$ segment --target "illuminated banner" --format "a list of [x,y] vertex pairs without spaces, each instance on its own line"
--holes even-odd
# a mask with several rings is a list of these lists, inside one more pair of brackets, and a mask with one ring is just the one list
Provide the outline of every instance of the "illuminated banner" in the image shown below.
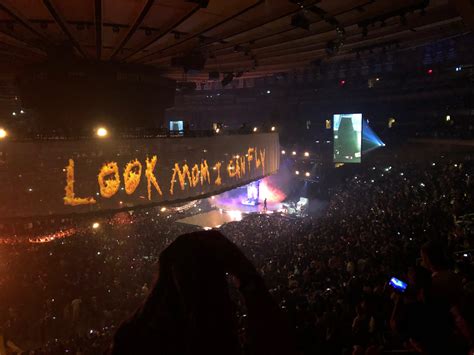
[[362,133],[362,114],[355,113],[353,114],[334,114],[333,119],[333,134],[334,148],[333,161],[337,163],[361,163]]
[[2,183],[0,187],[0,219],[15,217],[66,214],[98,211],[193,199],[233,188],[277,171],[279,167],[279,144],[278,135],[274,133],[222,136],[195,138],[116,139],[111,138],[73,141],[0,142],[0,174]]

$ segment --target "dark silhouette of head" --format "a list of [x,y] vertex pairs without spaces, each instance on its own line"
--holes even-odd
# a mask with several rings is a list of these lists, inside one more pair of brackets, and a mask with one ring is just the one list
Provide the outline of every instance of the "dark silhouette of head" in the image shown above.
[[444,270],[444,269],[448,268],[448,258],[445,249],[442,244],[433,241],[429,241],[422,245],[421,250],[422,264],[429,270],[433,272],[438,271]]
[[160,254],[158,277],[145,302],[128,321],[122,324],[115,336],[112,352],[114,354],[198,354],[240,354],[240,346],[238,339],[237,324],[229,294],[226,273],[216,260],[215,253],[198,241],[200,238],[225,237],[217,231],[191,233],[180,236]]

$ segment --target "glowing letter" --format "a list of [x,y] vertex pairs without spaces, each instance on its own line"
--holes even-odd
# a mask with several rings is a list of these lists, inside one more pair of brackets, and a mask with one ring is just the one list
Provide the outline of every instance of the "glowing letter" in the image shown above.
[[[111,162],[109,163],[105,163],[102,167],[99,173],[98,177],[98,181],[100,189],[101,196],[106,198],[110,198],[118,192],[120,185],[120,178],[118,166],[116,162]],[[105,179],[108,175],[113,175],[113,179]]]
[[259,168],[261,164],[261,160],[259,159],[258,154],[257,148],[255,148],[255,152],[256,156],[255,158],[256,168]]
[[239,159],[236,159],[235,162],[236,174],[239,179],[241,176],[241,171],[239,161]]
[[249,173],[251,170],[251,166],[250,162],[253,160],[253,156],[254,148],[248,148],[247,161],[248,159]]
[[151,186],[153,183],[153,185],[158,192],[161,197],[163,195],[161,189],[153,172],[156,164],[157,162],[157,157],[155,154],[150,161],[148,157],[146,159],[146,169],[145,173],[147,180],[148,201],[149,200],[151,200]]
[[204,160],[200,165],[200,173],[201,171],[200,178],[201,184],[202,186],[205,181],[207,179],[208,184],[210,184],[210,177],[209,168],[206,160]]
[[74,160],[69,158],[69,163],[66,169],[67,185],[66,183],[65,191],[64,204],[73,206],[91,204],[95,204],[96,200],[92,197],[82,198],[75,197],[74,186]]
[[192,184],[190,184],[194,187],[196,187],[199,181],[199,168],[197,164],[195,164],[192,169],[191,172],[191,178]]
[[214,167],[214,170],[217,170],[217,177],[214,184],[218,186],[222,184],[221,175],[220,177],[221,162],[217,162]]
[[227,169],[229,177],[235,177],[237,174],[234,164],[234,160],[232,159],[231,159],[228,164]]
[[240,158],[240,167],[242,175],[245,175],[246,173],[246,165],[245,158],[246,157],[242,156]]
[[[134,160],[129,162],[125,167],[124,173],[123,173],[125,188],[126,193],[129,195],[133,194],[133,193],[139,185],[142,172],[142,164],[138,160]],[[136,171],[132,170],[135,168],[139,170]]]
[[182,170],[179,168],[179,164],[175,162],[175,166],[173,170],[173,175],[171,181],[170,190],[170,194],[173,195],[174,191],[174,186],[176,175],[178,175],[178,179],[180,184],[181,190],[184,190],[185,186],[185,177],[187,177],[190,185],[192,186],[192,182],[191,177],[189,170],[188,164],[184,164]]
[[265,150],[264,148],[262,152],[262,150],[259,151],[261,164],[262,166],[262,172],[264,176],[265,172]]

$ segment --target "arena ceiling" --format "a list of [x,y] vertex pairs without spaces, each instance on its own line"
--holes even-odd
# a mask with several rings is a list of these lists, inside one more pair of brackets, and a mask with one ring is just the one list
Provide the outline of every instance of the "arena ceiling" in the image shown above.
[[164,75],[179,80],[184,79],[183,68],[171,65],[173,58],[194,55],[193,62],[203,60],[200,70],[189,70],[186,80],[207,81],[210,72],[233,72],[255,77],[302,67],[320,59],[353,56],[360,50],[395,42],[398,48],[416,46],[437,39],[458,35],[472,30],[474,21],[474,8],[471,0],[243,0],[0,0],[0,72],[4,82],[25,65],[45,60],[51,53],[65,45],[72,47],[75,56],[89,60],[114,61],[151,65],[163,71]]

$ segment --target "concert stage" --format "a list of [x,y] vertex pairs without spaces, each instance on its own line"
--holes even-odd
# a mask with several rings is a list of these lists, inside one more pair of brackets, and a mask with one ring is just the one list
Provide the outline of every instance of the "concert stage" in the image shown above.
[[212,200],[210,199],[212,205],[217,208],[207,212],[198,214],[178,220],[176,222],[199,226],[205,229],[217,228],[226,223],[242,220],[245,214],[256,213],[272,213],[281,209],[281,203],[267,203],[267,209],[265,212],[262,204],[254,206],[249,206],[241,204],[240,202],[235,204],[229,201],[225,202],[221,201],[217,202],[217,197]]
[[[234,199],[228,199],[216,197],[215,199],[211,201],[211,204],[217,208],[225,210],[238,211],[242,213],[264,213],[265,211],[263,203],[254,206],[246,205],[242,204],[241,202]],[[278,211],[282,209],[282,204],[278,202],[268,202],[266,212],[271,212]]]
[[211,207],[210,211],[201,213],[178,220],[177,222],[199,226],[206,229],[218,227],[226,223],[241,220],[245,214],[256,213],[270,213],[282,211],[283,207],[282,202],[285,198],[285,194],[271,181],[272,177],[265,178],[211,197],[206,200]]
[[182,223],[200,226],[205,229],[215,228],[229,222],[238,221],[242,220],[242,212],[238,211],[225,211],[221,209],[211,210],[211,211],[184,218],[177,221],[178,223]]

